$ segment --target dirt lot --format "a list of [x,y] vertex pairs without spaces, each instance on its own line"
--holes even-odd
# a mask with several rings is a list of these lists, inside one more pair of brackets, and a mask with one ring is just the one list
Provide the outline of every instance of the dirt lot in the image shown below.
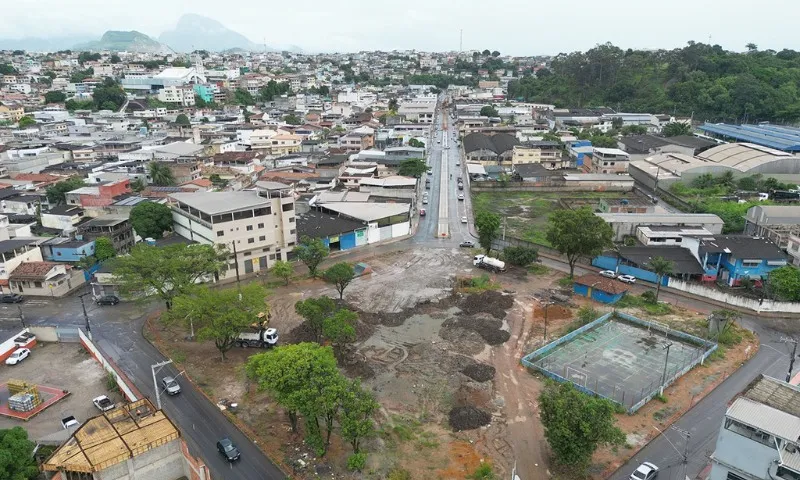
[[100,365],[77,343],[62,343],[58,344],[40,344],[33,348],[30,356],[16,366],[0,365],[0,382],[6,382],[11,379],[23,380],[33,383],[69,390],[71,394],[26,422],[0,416],[0,429],[24,426],[31,439],[43,439],[50,435],[63,431],[60,422],[61,418],[71,415],[81,422],[100,413],[92,404],[92,398],[104,394],[116,402],[123,399],[117,394],[110,394],[106,388],[106,374]]
[[[214,401],[225,399],[241,404],[237,417],[259,436],[259,441],[274,459],[288,464],[301,457],[310,466],[294,474],[298,478],[313,478],[313,471],[334,473],[332,478],[382,479],[396,465],[409,471],[414,479],[463,479],[485,459],[493,463],[498,474],[506,476],[515,460],[521,477],[529,480],[549,478],[549,452],[538,417],[537,400],[543,382],[525,370],[518,359],[544,343],[543,299],[564,298],[556,283],[562,275],[552,272],[530,275],[515,269],[494,278],[503,289],[469,294],[453,292],[456,276],[481,274],[471,268],[466,250],[419,248],[366,260],[375,272],[354,282],[345,292],[345,301],[360,314],[356,360],[343,367],[349,376],[360,376],[376,394],[381,407],[378,417],[378,435],[363,446],[369,454],[366,471],[358,476],[346,472],[345,461],[351,449],[335,439],[328,456],[318,461],[302,445],[302,438],[291,434],[287,418],[276,404],[247,381],[242,366],[253,350],[237,349],[229,352],[229,360],[223,365],[212,343],[186,343],[185,332],[164,330],[156,322],[154,330],[156,341]],[[688,374],[667,391],[668,403],[653,402],[634,416],[619,416],[619,423],[629,435],[630,448],[615,452],[597,452],[595,472],[600,473],[633,453],[633,448],[646,440],[644,425],[657,415],[665,422],[708,389],[741,362],[740,355],[729,350],[728,355]],[[323,294],[335,296],[333,289],[319,281],[308,281],[274,290],[270,297],[274,325],[280,330],[282,344],[305,338],[293,305],[297,300]],[[576,318],[575,311],[589,300],[574,297],[566,303],[549,306],[547,334],[549,341],[563,333]],[[671,321],[687,323],[698,329],[697,316],[679,311]]]

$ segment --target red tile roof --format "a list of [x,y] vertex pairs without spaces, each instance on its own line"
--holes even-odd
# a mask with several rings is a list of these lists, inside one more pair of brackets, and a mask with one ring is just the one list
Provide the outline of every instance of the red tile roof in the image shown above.
[[589,286],[610,294],[615,295],[626,292],[629,290],[627,285],[617,280],[600,276],[596,274],[586,274],[574,279],[574,283],[582,285]]
[[51,270],[61,264],[53,262],[23,262],[13,270],[9,277],[10,280],[40,279],[44,279]]

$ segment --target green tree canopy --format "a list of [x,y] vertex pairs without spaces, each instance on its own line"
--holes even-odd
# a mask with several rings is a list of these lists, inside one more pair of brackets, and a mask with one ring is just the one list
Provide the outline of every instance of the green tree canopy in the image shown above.
[[425,143],[415,138],[411,138],[408,142],[409,147],[420,148],[425,148]]
[[190,120],[186,114],[180,113],[176,118],[175,123],[179,125],[182,125],[187,126],[191,124]]
[[295,312],[305,319],[308,327],[314,336],[317,342],[321,344],[324,328],[325,320],[336,312],[336,304],[330,297],[324,296],[320,296],[298,301],[295,304]]
[[18,123],[19,128],[26,128],[37,124],[36,120],[32,116],[28,115],[24,115],[26,116],[21,117]]
[[4,429],[0,430],[0,478],[11,480],[32,480],[38,478],[39,474],[39,469],[33,455],[36,444],[28,439],[28,435],[25,429],[18,426],[10,429]]
[[279,83],[271,79],[267,84],[259,90],[259,94],[261,101],[268,102],[273,101],[275,97],[278,97],[282,95],[290,92],[290,84],[286,82],[281,82]]
[[294,113],[290,113],[283,118],[284,122],[291,125],[299,125],[302,123],[302,119]]
[[136,295],[142,298],[157,296],[164,300],[168,309],[171,308],[172,300],[177,296],[185,294],[201,280],[214,278],[225,264],[224,262],[228,252],[222,248],[209,245],[174,244],[159,248],[141,243],[133,247],[129,255],[116,257],[112,261],[112,270],[115,278],[124,294]]
[[510,246],[503,249],[503,254],[504,260],[513,265],[525,267],[538,260],[538,250],[534,248],[522,246]]
[[19,73],[11,64],[5,63],[0,63],[0,75],[16,75]]
[[103,236],[95,239],[95,253],[94,255],[98,261],[104,261],[109,259],[115,257],[117,253],[112,241],[107,237]]
[[112,64],[116,64],[121,63],[121,59],[119,55],[115,54],[112,54],[109,59],[109,62]]
[[224,362],[226,352],[232,348],[239,335],[255,323],[259,313],[269,311],[265,302],[266,292],[262,286],[256,283],[250,283],[237,288],[210,288],[204,285],[194,287],[187,292],[174,298],[173,306],[169,314],[170,319],[191,320],[199,340],[213,340]]
[[663,135],[667,137],[671,137],[683,135],[689,135],[691,132],[691,127],[689,124],[682,122],[671,122],[663,127],[662,131]]
[[151,162],[148,167],[148,173],[153,184],[157,186],[172,186],[176,184],[176,181],[171,170],[167,164],[159,162]]
[[347,286],[352,282],[355,277],[355,273],[352,264],[345,262],[341,262],[335,264],[323,272],[323,279],[328,282],[333,284],[339,294],[340,301],[343,297],[343,293]]
[[475,220],[475,226],[478,231],[479,243],[485,250],[487,255],[488,255],[492,247],[492,243],[498,236],[501,220],[499,216],[493,213],[486,211],[481,211],[477,213]]
[[579,391],[570,383],[548,382],[539,397],[540,416],[545,430],[544,434],[559,464],[583,470],[590,462],[593,453],[598,447],[606,445],[622,445],[625,440],[625,435],[615,424],[613,403],[605,399],[587,395]]
[[296,246],[294,251],[296,256],[308,267],[311,277],[316,277],[318,267],[322,260],[328,256],[330,252],[329,248],[325,245],[321,239],[317,238],[311,238],[307,236],[302,236],[300,241]]
[[370,436],[374,433],[374,424],[372,418],[374,414],[380,407],[372,393],[363,389],[359,379],[349,382],[342,399],[342,407],[340,421],[342,434],[342,438],[350,443],[355,453],[359,453],[361,440]]
[[278,260],[274,264],[271,270],[272,274],[281,279],[285,281],[285,285],[289,285],[290,280],[294,273],[294,267],[290,262],[286,261]]
[[546,238],[554,248],[567,257],[570,268],[570,278],[574,278],[574,264],[582,257],[589,257],[598,255],[606,248],[612,246],[613,232],[610,226],[601,218],[595,215],[588,206],[573,210],[565,209],[559,210],[550,215],[546,232]]
[[400,162],[399,167],[398,174],[402,176],[406,176],[419,178],[427,172],[428,167],[423,159],[417,158],[410,158]]
[[233,94],[233,103],[237,105],[245,105],[243,106],[255,105],[255,100],[251,94],[246,90],[237,87]]
[[45,103],[62,103],[66,101],[66,94],[63,92],[54,90],[46,93],[45,96]]
[[497,109],[492,105],[488,105],[481,108],[480,113],[481,116],[494,117],[498,117],[499,113]]
[[80,177],[71,177],[67,179],[46,188],[46,194],[48,201],[51,205],[57,205],[66,203],[65,195],[68,192],[85,186],[84,180]]
[[101,109],[118,110],[126,103],[126,95],[121,86],[117,82],[110,78],[106,78],[101,85],[99,85],[92,91],[92,98],[96,108]]
[[793,302],[800,301],[800,269],[791,265],[787,265],[771,271],[768,278],[768,284],[770,291],[780,299]]
[[663,277],[672,274],[674,263],[660,256],[658,256],[651,259],[647,264],[647,268],[655,273],[658,277],[656,294],[655,297],[655,301],[657,304]]
[[143,238],[148,238],[159,239],[163,237],[164,232],[170,231],[173,225],[172,210],[166,205],[149,201],[137,204],[131,211],[129,217],[134,230]]

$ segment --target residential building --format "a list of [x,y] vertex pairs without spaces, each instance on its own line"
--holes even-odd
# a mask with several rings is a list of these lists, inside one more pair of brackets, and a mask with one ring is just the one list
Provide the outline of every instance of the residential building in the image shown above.
[[541,141],[537,142],[529,142],[513,146],[512,152],[512,165],[538,163],[547,169],[552,170],[564,168],[564,164],[562,154],[561,144],[557,142],[547,141]]
[[57,205],[52,207],[46,212],[41,212],[41,226],[56,229],[63,231],[72,229],[84,218],[84,210],[80,207],[69,205]]
[[231,253],[229,267],[223,275],[227,278],[240,274],[247,274],[268,269],[278,260],[286,260],[297,240],[294,206],[294,199],[287,190],[277,190],[261,189],[261,191],[176,193],[169,196],[175,202],[173,209],[174,231],[185,238],[203,244],[224,245]]
[[789,235],[786,250],[791,260],[792,265],[796,266],[800,266],[800,236],[793,234]]
[[406,121],[418,123],[429,124],[433,123],[436,109],[436,100],[425,99],[423,100],[407,102],[403,102],[399,105],[397,114]]
[[194,84],[193,87],[194,93],[207,103],[210,103],[214,101],[214,94],[217,89],[216,85],[212,86],[200,84]]
[[712,465],[709,480],[797,480],[800,476],[800,388],[777,379],[761,375],[748,386],[728,407],[716,441],[715,450],[711,456]]
[[134,245],[136,241],[134,232],[128,215],[120,215],[109,214],[99,216],[78,225],[78,236],[83,239],[95,240],[100,237],[106,237],[110,239],[117,253],[120,254],[128,253]]
[[92,186],[85,186],[69,192],[65,195],[67,205],[77,205],[82,207],[95,206],[105,206],[113,204],[116,196],[117,197],[127,193],[131,193],[129,177],[118,181]]
[[14,269],[9,276],[9,292],[33,296],[61,297],[81,286],[86,282],[83,272],[65,264],[41,261],[24,262]]
[[716,235],[701,237],[685,237],[681,244],[690,251],[698,259],[705,273],[704,280],[721,282],[731,286],[737,286],[746,278],[759,284],[768,277],[770,271],[788,265],[787,257],[778,247],[775,243],[765,238],[742,235]]
[[627,173],[629,162],[629,154],[617,148],[601,148],[595,147],[588,165],[586,160],[584,160],[584,170],[588,172],[607,174],[623,173]]
[[746,214],[745,219],[744,233],[753,236],[764,237],[774,242],[781,248],[787,248],[790,236],[800,236],[800,206],[784,206],[772,205],[762,206],[760,205],[749,208]]
[[721,234],[724,223],[722,219],[713,214],[658,213],[647,214],[633,213],[596,213],[596,215],[608,223],[614,232],[613,241],[622,242],[627,236],[636,237],[636,229],[640,226],[702,227],[714,234]]
[[24,262],[28,262],[43,261],[41,250],[38,246],[39,240],[35,238],[17,238],[0,241],[0,273],[0,291],[7,294],[9,285],[8,281],[10,273]]
[[160,90],[157,96],[158,100],[167,103],[177,104],[186,107],[195,105],[195,92],[192,85],[187,85],[185,86],[168,86]]
[[0,104],[0,120],[11,121],[15,123],[19,121],[25,114],[24,108],[20,105],[10,104]]
[[615,303],[621,299],[629,289],[627,285],[614,279],[602,277],[596,274],[586,274],[574,279],[573,291],[577,294],[597,301],[602,303],[611,304]]
[[47,261],[64,262],[78,262],[87,257],[95,254],[95,244],[94,240],[73,240],[69,238],[61,237],[51,237],[40,244],[43,258]]
[[492,135],[488,135],[481,133],[470,133],[464,137],[463,144],[463,150],[467,161],[480,163],[483,165],[497,165],[506,162],[510,163],[513,157],[513,148],[520,143],[515,136],[505,133],[499,133]]

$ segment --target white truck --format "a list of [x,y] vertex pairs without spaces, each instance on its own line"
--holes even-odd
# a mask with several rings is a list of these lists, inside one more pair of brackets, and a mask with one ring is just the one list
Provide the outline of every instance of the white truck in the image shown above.
[[501,272],[505,271],[505,263],[498,259],[479,254],[474,257],[473,261],[473,265],[493,272]]
[[256,330],[242,333],[238,335],[235,345],[239,347],[271,348],[277,344],[279,338],[279,334],[275,328],[259,328]]

